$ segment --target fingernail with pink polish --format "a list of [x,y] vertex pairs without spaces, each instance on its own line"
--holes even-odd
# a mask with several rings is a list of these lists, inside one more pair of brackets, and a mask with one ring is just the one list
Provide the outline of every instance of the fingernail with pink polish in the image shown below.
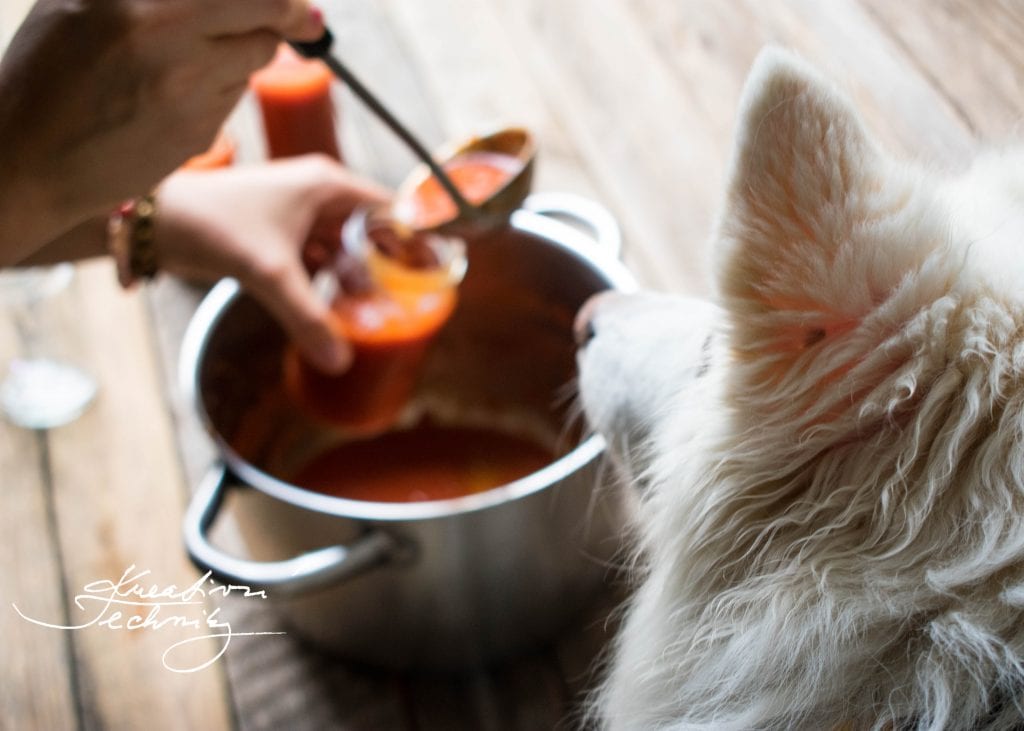
[[324,19],[322,10],[318,7],[314,6],[310,6],[309,13],[310,24],[315,27],[320,28],[324,27]]

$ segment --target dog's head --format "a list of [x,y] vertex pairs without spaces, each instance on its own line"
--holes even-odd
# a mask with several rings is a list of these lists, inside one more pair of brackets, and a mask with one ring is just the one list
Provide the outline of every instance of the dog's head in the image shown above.
[[[592,337],[580,354],[582,398],[587,415],[633,478],[650,484],[640,525],[650,572],[620,642],[605,712],[650,721],[686,717],[768,726],[781,718],[829,720],[824,707],[835,702],[844,718],[873,723],[883,717],[977,721],[992,706],[992,692],[1007,692],[1024,674],[1024,355],[1024,155],[982,158],[966,174],[955,176],[898,163],[876,145],[845,98],[798,59],[772,49],[759,57],[746,86],[725,200],[714,237],[718,296],[715,305],[662,296],[602,297],[581,316]],[[789,653],[772,652],[745,631],[793,644]],[[776,604],[774,617],[758,615],[757,598]],[[746,666],[729,666],[726,655],[747,652]],[[803,616],[805,627],[786,625]]]

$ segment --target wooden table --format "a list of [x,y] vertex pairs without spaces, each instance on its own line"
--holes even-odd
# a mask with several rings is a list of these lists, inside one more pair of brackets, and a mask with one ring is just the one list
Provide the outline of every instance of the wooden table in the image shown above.
[[[962,167],[979,144],[1020,134],[1024,99],[1024,5],[1018,0],[809,0],[728,2],[717,0],[323,0],[343,57],[431,143],[506,123],[524,123],[539,135],[541,154],[537,189],[578,191],[608,205],[627,233],[626,261],[648,287],[707,293],[710,289],[704,246],[722,182],[741,83],[757,50],[768,41],[792,46],[849,88],[870,125],[894,152],[947,167]],[[459,677],[408,676],[374,671],[322,657],[289,636],[241,638],[210,668],[186,675],[165,670],[160,659],[168,645],[196,634],[186,628],[128,632],[96,627],[66,632],[32,624],[13,610],[52,624],[71,625],[89,616],[72,603],[91,581],[119,578],[130,565],[151,571],[144,584],[187,586],[199,576],[184,557],[180,537],[181,511],[214,453],[176,387],[175,366],[180,337],[201,291],[167,279],[136,295],[119,291],[107,261],[80,265],[74,286],[52,302],[65,347],[101,381],[101,397],[78,422],[45,433],[0,424],[0,729],[539,729],[575,727],[582,692],[591,684],[594,657],[612,632],[601,607],[553,645],[511,664]],[[391,185],[413,165],[409,155],[349,96],[340,98],[342,143],[352,166]],[[256,600],[223,601],[236,631],[278,631],[274,613]],[[259,156],[259,132],[251,104],[243,104],[231,123],[250,160]],[[0,360],[6,361],[24,346],[6,311],[0,319]],[[29,0],[3,1],[0,41],[7,39]],[[197,662],[215,653],[212,641],[195,649]]]

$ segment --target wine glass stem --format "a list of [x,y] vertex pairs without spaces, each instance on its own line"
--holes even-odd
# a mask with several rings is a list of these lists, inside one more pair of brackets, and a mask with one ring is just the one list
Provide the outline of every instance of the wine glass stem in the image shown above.
[[40,312],[40,300],[31,295],[24,303],[14,308],[15,327],[24,352],[27,358],[31,359],[44,355],[42,344],[42,332]]

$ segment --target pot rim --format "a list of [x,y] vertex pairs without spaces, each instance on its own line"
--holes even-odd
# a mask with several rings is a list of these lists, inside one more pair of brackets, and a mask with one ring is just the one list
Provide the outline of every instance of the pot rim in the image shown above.
[[[243,292],[236,279],[226,278],[217,283],[203,299],[189,323],[183,338],[179,364],[180,389],[199,417],[205,429],[217,446],[221,457],[230,470],[246,484],[282,501],[319,513],[378,522],[414,521],[448,517],[483,510],[537,493],[579,471],[598,458],[605,449],[605,440],[598,434],[591,434],[569,452],[539,470],[512,482],[470,495],[443,500],[394,503],[354,500],[322,494],[290,483],[261,470],[234,451],[213,425],[200,396],[199,377],[210,335],[229,306]],[[601,273],[612,288],[627,292],[637,289],[635,279],[617,257],[618,252],[608,250],[575,228],[554,218],[525,209],[514,211],[510,223],[512,228],[567,250]],[[556,208],[547,207],[547,211],[558,214]]]

